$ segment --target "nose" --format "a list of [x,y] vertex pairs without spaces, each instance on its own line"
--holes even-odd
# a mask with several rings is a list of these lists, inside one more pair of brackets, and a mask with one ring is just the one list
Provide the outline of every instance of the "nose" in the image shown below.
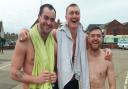
[[74,13],[73,16],[74,17],[78,16]]
[[98,39],[97,35],[95,35],[94,38],[96,41]]
[[47,24],[50,25],[51,23],[50,18],[48,21],[47,19]]

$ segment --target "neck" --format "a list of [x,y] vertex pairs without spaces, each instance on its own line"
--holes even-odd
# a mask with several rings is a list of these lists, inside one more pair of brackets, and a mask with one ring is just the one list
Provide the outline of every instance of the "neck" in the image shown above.
[[75,39],[77,35],[77,28],[73,28],[69,27],[69,29],[71,33],[73,39]]
[[42,33],[43,29],[40,28],[40,24],[38,24],[37,27],[40,35],[44,42],[45,43],[48,36],[48,35],[43,32]]

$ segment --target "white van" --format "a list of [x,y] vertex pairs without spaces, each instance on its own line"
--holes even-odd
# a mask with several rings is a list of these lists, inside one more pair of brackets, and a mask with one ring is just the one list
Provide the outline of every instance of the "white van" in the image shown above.
[[128,49],[128,41],[124,40],[125,41],[121,41],[117,43],[118,47],[124,49]]

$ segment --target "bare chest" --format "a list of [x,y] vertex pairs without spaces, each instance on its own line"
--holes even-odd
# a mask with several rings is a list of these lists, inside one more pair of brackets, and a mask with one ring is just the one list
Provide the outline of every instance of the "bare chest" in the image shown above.
[[90,81],[91,89],[103,89],[105,81],[107,74],[107,67],[105,63],[103,62],[90,62],[89,65],[89,77]]
[[107,72],[107,65],[104,58],[101,57],[101,58],[96,59],[98,58],[93,59],[96,61],[89,61],[89,69],[90,77],[93,81],[93,78],[95,80],[96,79],[100,80],[98,79],[106,78]]
[[107,71],[107,67],[105,63],[97,63],[97,64],[93,62],[89,63],[89,70],[92,75],[95,74],[93,75],[104,76],[105,75]]

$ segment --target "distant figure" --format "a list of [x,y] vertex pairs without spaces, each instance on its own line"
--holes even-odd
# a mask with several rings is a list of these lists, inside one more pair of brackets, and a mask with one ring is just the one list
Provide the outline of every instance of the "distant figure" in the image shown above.
[[4,49],[5,39],[4,38],[0,38],[0,52],[3,53],[4,53]]
[[103,59],[105,58],[105,54],[103,50],[101,49],[102,39],[102,33],[100,28],[96,26],[89,30],[88,37],[88,53],[87,51],[88,55],[89,71],[90,87],[90,89],[105,89],[105,81],[107,77],[108,79],[109,89],[116,89],[116,83],[115,79],[114,66],[112,62],[113,61]]

